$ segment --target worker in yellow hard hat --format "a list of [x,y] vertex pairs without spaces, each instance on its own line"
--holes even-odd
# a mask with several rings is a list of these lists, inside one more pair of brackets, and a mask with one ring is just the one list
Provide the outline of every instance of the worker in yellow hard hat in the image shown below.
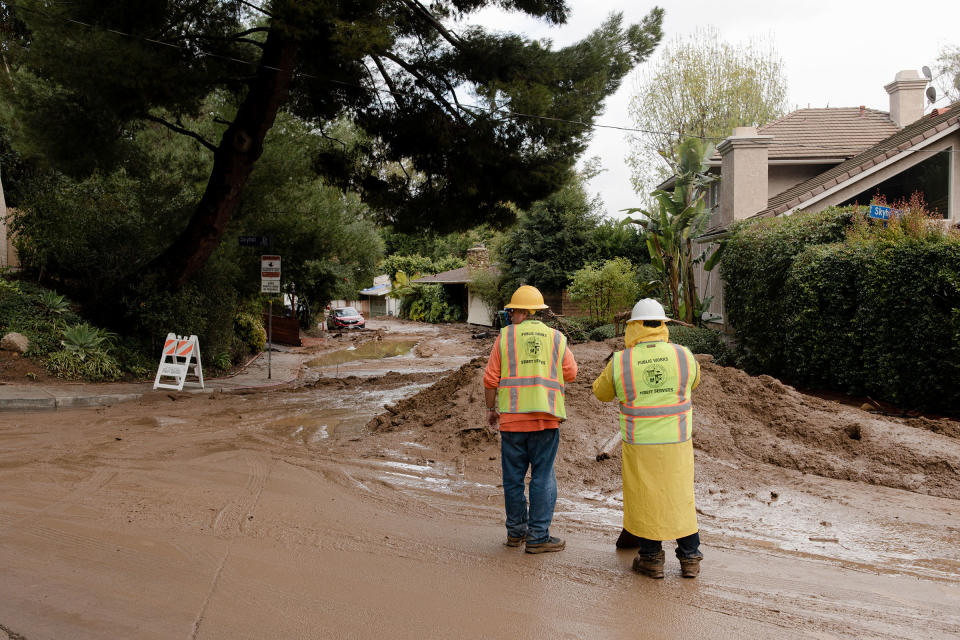
[[643,299],[633,307],[625,332],[625,351],[617,351],[593,385],[594,396],[605,402],[617,399],[620,408],[619,423],[622,442],[623,529],[616,543],[617,548],[636,548],[639,552],[633,563],[633,570],[653,578],[664,578],[664,554],[660,541],[676,539],[682,577],[697,577],[702,558],[694,498],[694,460],[691,436],[693,431],[691,392],[700,382],[700,368],[690,349],[670,342],[664,309],[656,300]]
[[[510,324],[502,329],[492,349],[484,375],[488,427],[493,431],[499,428],[501,435],[501,457],[507,533],[506,546],[518,547],[524,544],[526,553],[560,552],[565,546],[564,541],[549,534],[557,496],[557,487],[554,465],[559,443],[559,424],[566,418],[564,400],[565,384],[575,379],[578,367],[563,334],[532,318],[536,311],[547,308],[542,295],[535,287],[524,285],[517,289],[506,307],[510,312]],[[525,495],[524,478],[530,468],[529,507]]]

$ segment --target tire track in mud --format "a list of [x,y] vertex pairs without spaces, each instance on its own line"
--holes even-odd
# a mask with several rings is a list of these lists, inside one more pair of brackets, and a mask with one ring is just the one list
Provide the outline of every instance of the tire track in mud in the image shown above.
[[248,516],[259,500],[273,465],[268,466],[260,455],[246,456],[248,471],[245,485],[240,495],[223,506],[214,516],[211,526],[214,535],[225,536],[234,533],[243,533]]
[[[248,516],[256,507],[277,460],[272,458],[268,466],[260,455],[247,455],[248,473],[246,482],[241,494],[218,511],[213,520],[212,527],[214,535],[225,536],[244,533]],[[211,580],[208,590],[192,626],[190,640],[197,638],[207,610],[217,590],[224,569],[229,560],[236,535],[230,538]]]

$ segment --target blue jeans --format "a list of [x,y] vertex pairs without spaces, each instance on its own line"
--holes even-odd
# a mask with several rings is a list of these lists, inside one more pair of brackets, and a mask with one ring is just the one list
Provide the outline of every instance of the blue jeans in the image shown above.
[[[677,557],[682,559],[691,558],[697,558],[702,559],[702,555],[699,551],[700,540],[698,531],[693,534],[677,539],[677,547],[675,551]],[[639,544],[638,555],[645,556],[656,556],[662,548],[660,540],[649,540],[638,536]]]
[[[546,429],[541,431],[527,432],[517,432],[501,431],[501,455],[507,534],[511,537],[527,536],[527,542],[534,544],[549,541],[549,528],[552,521],[557,495],[557,487],[554,465],[559,443],[559,429]],[[528,511],[524,488],[524,480],[528,467],[532,470],[529,490],[530,502]]]

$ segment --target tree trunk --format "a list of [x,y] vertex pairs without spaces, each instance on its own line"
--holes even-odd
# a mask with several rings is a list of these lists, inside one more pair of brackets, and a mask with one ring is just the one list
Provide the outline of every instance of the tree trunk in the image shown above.
[[684,320],[688,323],[697,324],[697,319],[694,318],[695,308],[698,302],[694,277],[694,273],[692,251],[692,241],[687,237],[684,248],[685,253],[684,260],[684,293],[686,312]]
[[214,156],[214,163],[206,189],[187,226],[167,250],[148,265],[147,271],[159,272],[170,289],[179,289],[199,272],[219,243],[229,221],[238,207],[240,196],[258,159],[262,155],[264,138],[273,125],[280,106],[287,97],[298,48],[297,44],[283,27],[272,26],[268,34],[256,76],[251,82],[248,93],[239,107],[235,118],[224,134]]

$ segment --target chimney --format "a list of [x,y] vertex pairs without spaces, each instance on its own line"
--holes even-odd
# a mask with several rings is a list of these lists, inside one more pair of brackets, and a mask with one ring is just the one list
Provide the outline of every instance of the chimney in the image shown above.
[[467,250],[466,255],[466,261],[469,268],[474,269],[489,267],[489,254],[487,249],[483,244],[479,244]]
[[722,141],[717,148],[721,156],[721,195],[720,210],[723,224],[727,225],[736,220],[744,219],[765,209],[768,201],[768,148],[773,140],[773,136],[760,136],[754,127],[736,127],[731,136]]
[[914,70],[902,70],[896,73],[895,80],[883,87],[889,95],[890,109],[890,117],[898,127],[902,128],[918,120],[923,116],[924,104],[924,91],[928,81]]

